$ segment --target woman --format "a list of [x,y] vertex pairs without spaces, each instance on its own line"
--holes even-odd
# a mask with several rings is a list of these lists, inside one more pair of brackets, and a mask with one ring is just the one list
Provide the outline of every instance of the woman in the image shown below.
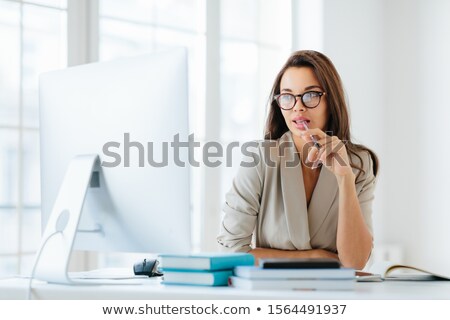
[[377,156],[366,147],[351,142],[349,118],[341,80],[332,62],[323,54],[313,51],[299,51],[292,54],[275,79],[270,98],[271,104],[266,126],[265,140],[259,144],[250,157],[254,165],[241,166],[230,190],[227,194],[218,242],[224,251],[249,252],[257,258],[317,258],[322,257],[339,259],[343,266],[362,269],[368,261],[373,245],[371,212],[378,164]]

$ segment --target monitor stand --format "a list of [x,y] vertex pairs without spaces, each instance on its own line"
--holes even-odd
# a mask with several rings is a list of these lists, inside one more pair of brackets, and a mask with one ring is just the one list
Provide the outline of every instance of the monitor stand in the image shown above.
[[[66,284],[72,284],[77,282],[68,276],[68,266],[75,239],[79,224],[83,207],[88,189],[90,186],[93,172],[100,170],[100,161],[98,155],[94,154],[92,155],[79,155],[73,158],[70,162],[59,191],[46,227],[44,232],[38,252],[36,256],[33,271],[35,279],[43,280],[48,282]],[[89,232],[102,232],[101,228],[94,230],[89,230]]]

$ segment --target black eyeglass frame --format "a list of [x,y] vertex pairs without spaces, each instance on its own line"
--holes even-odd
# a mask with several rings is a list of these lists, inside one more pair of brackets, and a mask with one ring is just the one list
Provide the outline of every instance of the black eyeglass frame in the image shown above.
[[[301,94],[295,95],[293,94],[284,92],[274,96],[273,100],[275,100],[278,106],[283,110],[290,110],[294,108],[297,103],[297,97],[299,97],[301,101],[301,102],[305,108],[311,109],[315,108],[319,105],[321,101],[321,97],[326,94],[326,92],[314,91],[308,91]],[[283,95],[289,95],[294,97],[295,101],[294,105],[290,108],[285,108],[281,107],[280,102],[279,104],[278,98]],[[313,107],[306,106],[306,105],[303,100],[303,98],[306,94],[310,94],[308,93],[314,93],[318,94],[319,98],[317,105],[316,105]]]

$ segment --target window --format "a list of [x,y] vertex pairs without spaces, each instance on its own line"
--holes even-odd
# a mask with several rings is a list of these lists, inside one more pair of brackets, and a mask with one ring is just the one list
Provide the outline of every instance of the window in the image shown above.
[[39,167],[39,130],[38,107],[38,77],[39,73],[66,66],[66,31],[67,5],[65,1],[48,0],[32,1],[10,1],[0,0],[0,37],[2,41],[2,49],[0,53],[0,260],[0,275],[22,273],[29,269],[40,238],[40,190]]
[[[221,2],[221,66],[220,70],[221,88],[221,133],[222,143],[226,144],[238,140],[241,144],[246,141],[262,139],[269,95],[274,80],[276,75],[289,54],[291,47],[291,34],[290,30],[291,20],[290,1],[227,0]],[[221,183],[221,200],[229,189],[241,157],[240,151],[236,148],[233,160],[233,167],[223,167]]]
[[[289,53],[291,45],[291,0],[224,0],[218,1],[196,0],[98,0],[98,16],[96,5],[72,7],[78,0],[38,0],[32,1],[0,0],[0,35],[2,42],[0,57],[0,275],[29,272],[39,240],[40,232],[39,126],[38,113],[38,73],[65,67],[74,52],[68,52],[67,47],[77,49],[81,46],[98,54],[98,60],[104,61],[123,56],[131,56],[179,45],[188,47],[190,78],[190,130],[201,144],[218,137],[223,146],[235,140],[242,142],[262,138],[267,101],[273,79]],[[215,238],[220,217],[220,210],[224,194],[230,187],[235,168],[227,168],[224,164],[213,172],[201,168],[193,168],[192,195],[195,247],[203,249],[215,248]],[[217,80],[217,92],[209,93],[207,79],[211,75]],[[78,27],[86,19],[86,14],[94,25],[93,29]],[[233,165],[238,165],[240,158],[239,150],[235,150]],[[216,128],[213,135],[207,128],[211,123]],[[201,160],[200,150],[196,150],[196,159]],[[207,105],[208,93],[214,103]],[[89,32],[77,38],[76,32]],[[81,56],[77,56],[76,62],[85,62]],[[98,41],[91,42],[96,36],[98,30]],[[215,52],[218,56],[211,58],[211,52]]]

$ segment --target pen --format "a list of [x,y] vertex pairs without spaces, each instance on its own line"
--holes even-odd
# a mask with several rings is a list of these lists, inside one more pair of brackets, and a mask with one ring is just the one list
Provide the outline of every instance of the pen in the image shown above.
[[[314,135],[310,135],[310,137],[313,142],[314,146],[318,149],[322,148],[321,147],[321,144],[319,143],[317,139]],[[307,125],[307,121],[306,120],[302,120],[303,126],[306,130],[310,130],[309,129]]]

